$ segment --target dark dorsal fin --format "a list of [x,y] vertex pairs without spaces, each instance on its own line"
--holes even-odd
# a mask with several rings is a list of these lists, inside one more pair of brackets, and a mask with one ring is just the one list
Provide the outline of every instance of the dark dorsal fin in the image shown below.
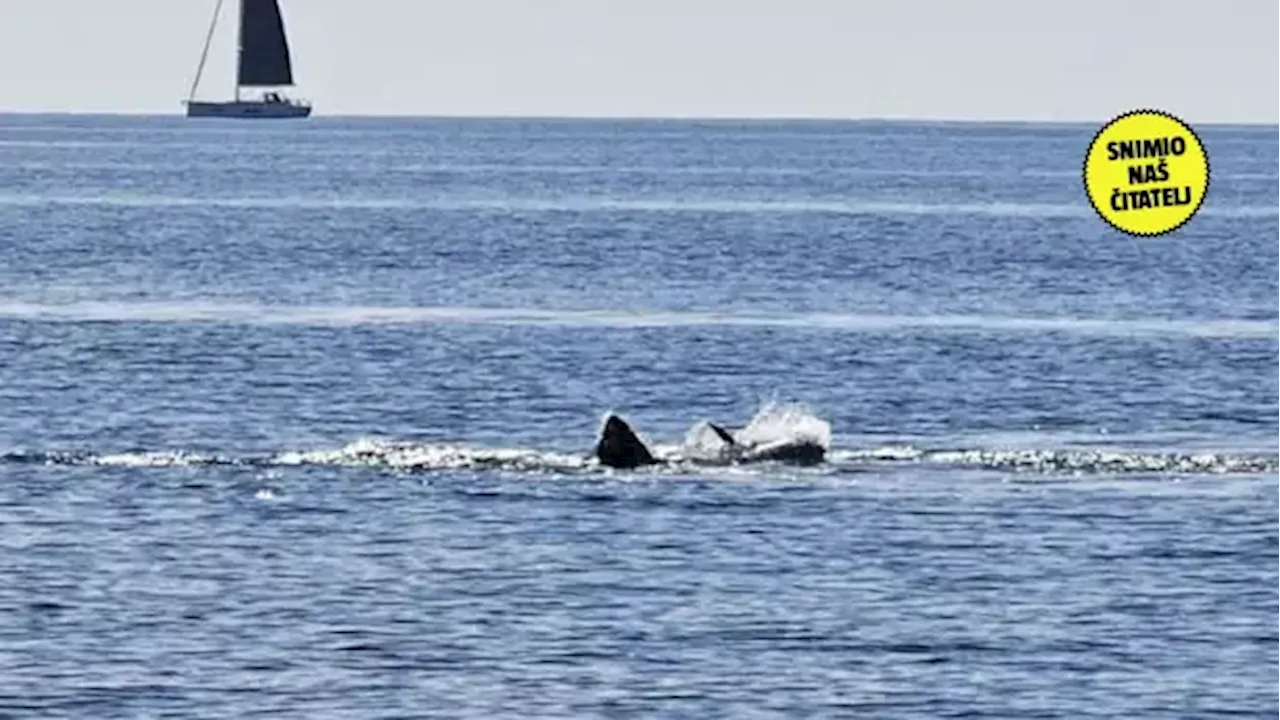
[[623,420],[615,415],[608,415],[595,449],[595,454],[602,464],[617,468],[632,468],[658,463],[649,450],[631,427]]
[[732,446],[736,444],[735,440],[729,432],[720,426],[716,424],[708,422],[707,425],[726,443]]

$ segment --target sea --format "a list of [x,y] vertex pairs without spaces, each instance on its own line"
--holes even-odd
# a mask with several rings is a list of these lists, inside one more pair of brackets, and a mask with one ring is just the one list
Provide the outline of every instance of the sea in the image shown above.
[[[251,122],[120,116],[0,115],[0,718],[1123,718],[1128,720],[1277,717],[1279,140],[1276,126],[1195,126],[1212,166],[1208,199],[1187,225],[1169,235],[1136,238],[1113,229],[1091,208],[1080,175],[1096,125],[904,122],[344,118]],[[828,448],[819,465],[697,462],[687,450],[691,428],[703,420],[783,441],[805,435]],[[664,462],[632,471],[601,467],[592,450],[607,413],[630,422]]]

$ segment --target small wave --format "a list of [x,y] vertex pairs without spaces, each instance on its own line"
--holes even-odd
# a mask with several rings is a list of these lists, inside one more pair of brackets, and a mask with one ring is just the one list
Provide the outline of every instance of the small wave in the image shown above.
[[[76,148],[74,149],[117,147],[122,148],[138,146],[136,142],[124,140],[73,140],[27,139],[23,140],[3,139],[0,143],[0,147]],[[170,142],[163,145],[167,147],[181,147],[186,144]],[[5,132],[12,132],[12,127],[4,127]],[[153,148],[156,145],[150,144]]]
[[589,213],[593,211],[633,211],[637,213],[808,214],[813,213],[856,215],[995,215],[999,217],[1088,217],[1094,211],[1079,204],[1021,204],[1017,202],[981,202],[977,204],[930,204],[918,202],[792,200],[664,199],[619,199],[615,197],[455,197],[426,198],[408,197],[262,196],[239,197],[217,196],[201,197],[157,195],[0,195],[0,204],[34,206],[85,205],[115,208],[189,208],[387,210],[480,210],[523,211],[527,213]]
[[834,461],[855,464],[872,462],[903,463],[1052,474],[1099,475],[1130,474],[1273,474],[1280,471],[1280,458],[1274,455],[1249,454],[1154,452],[1093,449],[981,449],[931,450],[910,446],[885,446],[877,448],[841,452]]
[[[186,207],[342,209],[417,209],[451,211],[489,210],[511,212],[690,212],[732,214],[792,214],[992,216],[1001,217],[1074,218],[1092,217],[1094,210],[1079,203],[1025,203],[1011,202],[953,203],[897,202],[870,200],[798,200],[572,197],[550,198],[501,197],[497,198],[365,198],[326,196],[297,196],[207,197],[144,195],[76,195],[60,196],[0,194],[0,204],[29,206],[81,205],[123,207]],[[1271,217],[1280,214],[1277,206],[1226,206],[1206,205],[1199,215],[1238,218]]]
[[126,451],[101,454],[85,451],[21,451],[0,453],[0,463],[76,466],[125,467],[144,468],[210,466],[223,465],[252,465],[261,464],[260,458],[222,456],[176,450],[172,451]]
[[1276,473],[1280,466],[1275,457],[1257,456],[1236,456],[1213,454],[1147,453],[1130,453],[1110,451],[1084,451],[1038,450],[1005,451],[968,450],[948,453],[934,453],[929,456],[932,461],[974,465],[978,467],[996,469],[1026,469],[1035,471],[1056,473],[1065,471],[1082,474],[1151,473],[1191,474],[1256,473]]
[[578,310],[570,309],[401,306],[297,306],[186,302],[113,302],[37,303],[0,300],[0,318],[49,321],[178,322],[211,322],[242,325],[302,325],[323,326],[464,324],[483,325],[630,328],[678,327],[753,327],[811,329],[858,333],[913,331],[1033,333],[1057,332],[1078,335],[1124,336],[1275,337],[1280,333],[1280,324],[1274,321],[1221,318],[1192,319],[970,316],[949,315],[878,315],[843,313],[765,313],[748,311]]
[[[829,166],[820,168],[778,165],[670,165],[531,163],[514,161],[507,163],[441,163],[371,164],[354,167],[353,171],[365,173],[440,174],[474,174],[592,176],[648,175],[660,177],[682,176],[733,177],[811,177],[815,175],[850,177],[943,179],[1010,178],[1065,178],[1079,180],[1079,169],[1032,168],[1010,169],[996,167],[979,169],[883,168],[851,166]],[[80,170],[162,171],[189,171],[192,166],[190,159],[161,158],[142,161],[121,158],[107,161],[77,161],[19,160],[8,165],[8,169],[62,172]],[[206,157],[205,167],[226,171],[260,168],[252,159],[219,157],[216,162]],[[1214,173],[1213,181],[1276,181],[1280,174],[1263,172]],[[292,171],[325,171],[333,169],[331,164],[316,161],[292,160],[282,168]],[[203,153],[211,148],[201,148]]]

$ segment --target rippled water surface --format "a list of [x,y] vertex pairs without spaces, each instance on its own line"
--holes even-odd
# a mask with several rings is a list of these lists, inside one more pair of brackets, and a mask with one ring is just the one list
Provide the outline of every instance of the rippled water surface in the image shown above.
[[[1175,236],[1137,240],[1109,230],[1087,205],[1078,172],[1093,126],[312,119],[304,123],[209,123],[176,119],[0,116],[0,635],[0,717],[216,717],[878,717],[1103,718],[1274,717],[1277,704],[1277,318],[1278,152],[1276,128],[1199,128],[1214,170],[1209,200]],[[800,422],[830,430],[827,461],[815,467],[694,463],[682,443],[699,419],[743,427],[764,407],[800,408],[769,431],[786,435]],[[607,471],[588,457],[603,413],[623,413],[670,462],[641,471]]]

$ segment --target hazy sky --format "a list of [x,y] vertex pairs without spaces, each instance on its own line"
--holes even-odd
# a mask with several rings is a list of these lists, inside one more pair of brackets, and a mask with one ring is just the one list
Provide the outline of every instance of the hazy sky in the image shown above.
[[[1134,107],[1159,106],[1194,122],[1277,122],[1280,93],[1278,0],[489,0],[281,0],[294,53],[296,93],[314,101],[317,114],[984,118],[1099,121]],[[180,113],[216,0],[0,0],[0,110]],[[200,95],[212,98],[231,94],[234,0],[227,0]]]

